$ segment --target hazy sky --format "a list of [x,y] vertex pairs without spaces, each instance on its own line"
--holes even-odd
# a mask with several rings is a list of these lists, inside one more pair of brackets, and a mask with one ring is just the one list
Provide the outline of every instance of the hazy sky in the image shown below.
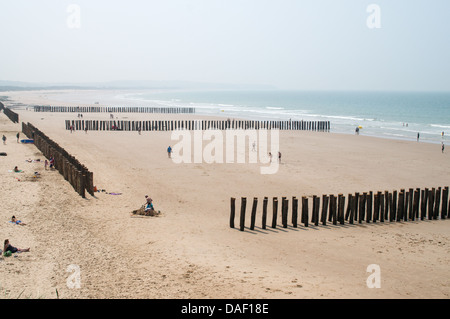
[[[273,85],[281,89],[322,90],[450,90],[450,0],[278,0],[212,0],[110,1],[16,0],[12,1],[0,0],[0,80],[44,82],[94,82],[120,80],[194,81],[199,82]],[[366,12],[369,4],[377,4],[380,9],[380,28],[369,28],[366,21],[375,12]],[[68,11],[73,3],[80,9],[78,21],[75,11]]]

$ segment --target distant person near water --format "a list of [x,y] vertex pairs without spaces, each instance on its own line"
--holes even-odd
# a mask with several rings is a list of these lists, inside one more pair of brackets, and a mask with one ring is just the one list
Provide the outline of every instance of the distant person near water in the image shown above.
[[17,139],[17,143],[19,143],[20,132],[19,131],[16,135]]
[[417,141],[419,141],[420,135],[421,134],[417,133]]
[[356,135],[359,135],[359,127],[356,127],[355,131]]
[[3,144],[6,145],[6,141],[7,139],[5,135],[2,136]]
[[442,148],[441,146],[442,153],[444,153],[445,146],[443,142],[442,144]]
[[171,158],[172,149],[170,145],[167,150],[168,154],[168,157]]

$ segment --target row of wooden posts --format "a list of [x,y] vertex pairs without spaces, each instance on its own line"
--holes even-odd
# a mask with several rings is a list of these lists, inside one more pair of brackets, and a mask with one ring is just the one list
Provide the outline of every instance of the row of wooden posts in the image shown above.
[[189,107],[112,107],[90,106],[34,106],[34,112],[64,112],[87,113],[154,113],[175,114],[188,113],[190,114],[195,113],[195,108]]
[[0,102],[0,111],[3,110],[4,114],[14,123],[19,123],[19,115],[10,109],[4,106],[4,104]]
[[[307,227],[310,223],[316,226],[320,224],[324,225],[328,222],[334,225],[344,225],[346,222],[350,224],[359,223],[393,222],[422,220],[426,219],[431,220],[450,218],[449,209],[450,205],[449,198],[449,186],[434,188],[417,189],[410,188],[409,190],[401,189],[400,191],[368,192],[348,194],[346,207],[346,198],[343,194],[333,195],[312,196],[312,209],[309,205],[309,198],[305,196],[301,197],[300,221],[298,221],[299,203],[297,197],[292,197],[291,216],[292,227],[296,228],[299,223]],[[285,197],[281,197],[281,224],[284,229],[288,227],[288,220],[289,200]],[[242,196],[239,221],[239,230],[244,231],[245,227],[247,199]],[[272,216],[271,227],[276,229],[278,216],[278,198],[273,196],[272,205]],[[264,196],[262,210],[261,228],[266,230],[269,198]],[[254,197],[252,205],[250,223],[250,231],[255,228],[258,198]],[[236,198],[231,198],[230,228],[235,228]]]
[[34,145],[42,152],[45,157],[49,159],[53,156],[55,164],[55,168],[72,186],[78,194],[85,198],[85,191],[94,196],[93,173],[91,172],[73,156],[55,142],[49,138],[42,132],[31,124],[22,122],[22,132],[29,138],[34,139]]
[[229,129],[269,129],[292,130],[330,131],[330,121],[294,121],[290,120],[284,121],[268,121],[246,120],[162,120],[140,121],[106,120],[66,120],[65,123],[66,130],[82,130],[107,131],[111,130],[130,131],[170,131],[179,129],[194,130],[216,129],[220,130]]

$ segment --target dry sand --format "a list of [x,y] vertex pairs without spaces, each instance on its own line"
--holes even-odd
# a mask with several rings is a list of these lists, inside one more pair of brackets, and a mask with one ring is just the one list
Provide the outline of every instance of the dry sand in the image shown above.
[[[276,175],[260,175],[260,164],[176,164],[167,157],[166,148],[172,144],[170,132],[75,132],[65,131],[64,119],[77,119],[77,114],[39,113],[18,109],[21,122],[30,122],[67,150],[94,173],[94,184],[105,191],[82,199],[57,171],[45,171],[43,162],[27,163],[26,158],[45,160],[34,145],[17,144],[15,135],[22,128],[0,113],[0,134],[8,136],[7,145],[0,145],[0,151],[9,153],[0,159],[0,239],[9,238],[12,245],[32,251],[0,260],[0,297],[57,298],[79,298],[365,298],[448,298],[450,294],[449,264],[450,260],[450,220],[445,220],[308,227],[261,229],[261,201],[263,197],[302,196],[431,187],[449,186],[450,154],[441,152],[440,145],[318,132],[280,132],[280,143],[283,161]],[[250,206],[254,196],[260,198],[256,228],[242,232],[229,227],[229,197],[237,197],[237,212],[241,196],[247,196]],[[45,92],[8,92],[1,94],[26,104],[71,105],[45,99]],[[157,209],[162,211],[161,217],[137,217],[129,214],[144,203],[146,194],[151,196]],[[378,264],[381,270],[381,288],[367,288],[366,281],[369,275],[367,266]],[[68,265],[78,265],[81,270],[81,288],[67,288]],[[115,114],[120,119],[150,119],[163,117],[155,114]],[[85,114],[84,119],[109,119],[109,114]],[[14,213],[26,226],[13,225],[7,222]],[[8,173],[17,164],[25,173]],[[32,173],[37,170],[43,175],[33,180]],[[110,195],[105,192],[117,192],[123,195]]]

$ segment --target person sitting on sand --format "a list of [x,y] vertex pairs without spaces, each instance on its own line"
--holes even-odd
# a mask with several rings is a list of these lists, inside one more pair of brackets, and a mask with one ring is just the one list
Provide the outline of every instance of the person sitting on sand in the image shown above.
[[15,172],[19,172],[20,171],[16,165],[13,170]]
[[11,221],[9,222],[19,225],[26,225],[26,224],[19,220],[17,220],[15,216],[12,216]]
[[9,243],[9,239],[6,239],[4,242],[4,246],[3,253],[7,253],[5,252],[10,251],[11,253],[22,252],[29,252],[30,250],[30,248],[23,249],[17,248],[13,246]]
[[152,203],[152,199],[146,196],[147,198],[147,202],[145,206],[144,211],[147,211],[154,210],[154,207]]

